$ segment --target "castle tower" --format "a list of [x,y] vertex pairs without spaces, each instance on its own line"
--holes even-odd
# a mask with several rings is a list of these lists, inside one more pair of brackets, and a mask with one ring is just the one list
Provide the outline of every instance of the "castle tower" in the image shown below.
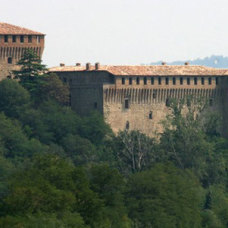
[[41,58],[43,53],[44,47],[44,38],[45,34],[33,31],[28,29],[13,25],[5,23],[0,23],[0,80],[1,80],[6,77],[11,75],[11,71],[14,70],[18,70],[18,66],[15,64],[19,61],[23,54],[26,49],[31,49]]

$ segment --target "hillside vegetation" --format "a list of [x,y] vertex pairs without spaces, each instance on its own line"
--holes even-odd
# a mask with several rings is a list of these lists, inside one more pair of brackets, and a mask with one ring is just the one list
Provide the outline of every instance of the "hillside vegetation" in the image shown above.
[[150,138],[137,131],[124,131],[115,136],[99,113],[94,112],[86,117],[79,117],[68,105],[69,92],[67,85],[63,83],[54,75],[37,74],[26,78],[21,74],[19,80],[7,79],[0,82],[0,227],[18,228],[31,227],[45,228],[60,227],[93,228],[173,228],[177,227],[184,228],[202,227],[209,228],[226,228],[228,224],[228,179],[227,175],[228,161],[228,141],[221,137],[218,128],[220,120],[219,116],[209,116],[202,121],[200,117],[196,118],[190,108],[186,116],[181,115],[182,104],[174,101],[171,105],[171,112],[164,124],[165,130],[158,138]]

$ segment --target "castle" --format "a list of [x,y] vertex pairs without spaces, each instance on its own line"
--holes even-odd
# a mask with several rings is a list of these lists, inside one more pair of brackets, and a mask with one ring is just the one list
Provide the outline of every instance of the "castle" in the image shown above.
[[195,100],[202,99],[208,103],[208,112],[217,112],[224,117],[223,131],[226,135],[226,124],[228,106],[227,102],[228,70],[211,68],[202,66],[195,66],[187,64],[180,66],[172,66],[164,64],[155,66],[103,66],[97,63],[93,66],[89,63],[84,66],[78,63],[72,67],[62,64],[58,67],[54,67],[49,70],[55,72],[64,82],[69,83],[71,95],[71,105],[74,110],[81,115],[87,115],[93,110],[97,110],[103,114],[107,123],[110,125],[114,132],[127,129],[134,130],[139,130],[152,137],[155,132],[159,133],[163,130],[161,122],[166,116],[169,111],[169,103],[172,98],[177,99],[185,98],[191,95]]
[[20,59],[26,49],[31,49],[41,58],[43,53],[44,47],[44,39],[45,35],[42,33],[37,32],[24,28],[6,23],[0,23],[0,76],[0,80],[4,78],[12,76],[11,75],[11,71],[13,70],[17,70],[19,69],[17,65],[16,64]]
[[[192,96],[197,101],[198,97],[208,103],[208,112],[216,112],[223,117],[223,134],[228,137],[227,127],[228,125],[228,104],[227,100],[228,96],[228,70],[186,64],[181,66],[169,66],[165,64],[154,66],[104,66],[97,63],[93,66],[89,63],[83,66],[79,62],[74,66],[66,66],[62,64],[58,67],[49,68],[49,71],[57,74],[64,82],[69,84],[71,97],[71,107],[80,115],[84,116],[95,110],[103,114],[107,123],[110,125],[114,132],[127,129],[132,130],[139,130],[150,136],[157,132],[162,132],[163,129],[161,123],[165,118],[169,110],[169,103],[172,98],[176,99],[180,99]],[[16,64],[23,54],[26,49],[33,49],[41,59],[44,48],[44,34],[16,26],[4,23],[0,23],[0,80],[9,76],[12,70],[19,69]]]

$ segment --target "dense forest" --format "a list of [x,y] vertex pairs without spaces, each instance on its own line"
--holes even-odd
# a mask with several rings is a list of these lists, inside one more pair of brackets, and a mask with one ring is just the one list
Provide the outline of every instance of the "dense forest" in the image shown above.
[[170,114],[164,122],[164,132],[154,138],[150,138],[138,131],[123,131],[115,135],[99,113],[94,112],[86,117],[81,117],[71,110],[69,103],[69,88],[55,75],[45,75],[45,68],[32,52],[27,52],[22,60],[18,64],[22,66],[22,70],[14,73],[16,79],[6,79],[0,82],[0,227],[21,228],[33,227],[42,228],[67,227],[86,228],[188,228],[228,228],[228,141],[219,134],[220,117],[215,115],[196,115],[188,103],[189,110],[185,116],[181,114],[185,101],[173,101],[170,105]]

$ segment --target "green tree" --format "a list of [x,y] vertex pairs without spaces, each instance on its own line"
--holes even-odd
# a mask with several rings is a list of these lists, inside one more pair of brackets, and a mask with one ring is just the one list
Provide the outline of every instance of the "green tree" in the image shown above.
[[30,96],[28,92],[16,81],[9,79],[5,79],[0,82],[0,94],[1,98],[0,101],[0,111],[5,113],[7,116],[12,117],[18,117],[20,112],[22,112],[29,106],[30,102]]
[[23,78],[36,77],[40,75],[41,74],[43,74],[46,69],[46,66],[42,64],[42,61],[32,49],[26,49],[23,54],[21,58],[18,62],[17,65],[20,66],[21,69],[18,71],[13,71],[13,75],[14,74],[16,78],[20,78],[21,80],[25,79]]
[[117,162],[121,172],[126,174],[138,172],[150,168],[153,163],[157,162],[162,159],[162,154],[157,152],[156,147],[156,143],[155,139],[150,138],[144,134],[138,131],[123,131],[118,133],[118,135],[113,139],[114,143],[113,148],[115,154],[117,158]]
[[142,228],[140,227],[171,228],[182,227],[184,228],[201,227],[200,206],[199,207],[200,202],[198,192],[199,186],[194,178],[190,173],[186,173],[170,164],[158,164],[150,170],[134,174],[129,180],[128,185],[128,189],[126,193],[126,199],[129,212],[129,217],[135,222],[133,227]]

